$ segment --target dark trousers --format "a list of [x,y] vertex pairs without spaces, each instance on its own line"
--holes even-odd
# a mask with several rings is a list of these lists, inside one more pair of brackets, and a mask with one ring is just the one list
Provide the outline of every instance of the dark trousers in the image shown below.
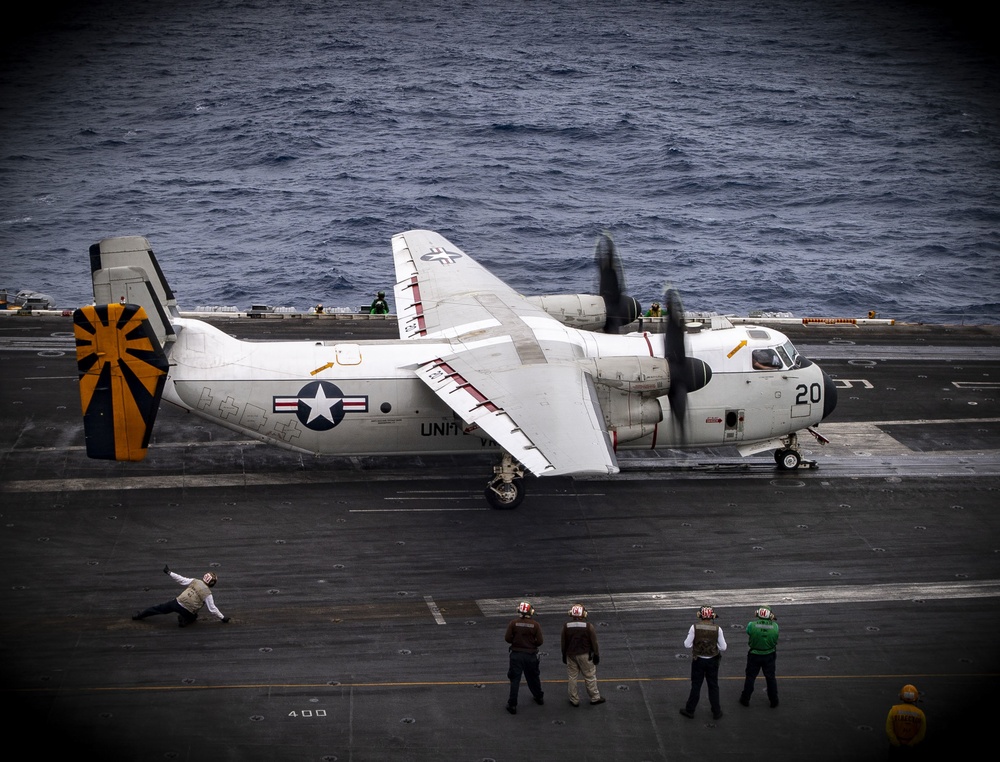
[[772,705],[777,703],[778,699],[777,684],[775,675],[776,657],[776,651],[769,654],[756,654],[748,653],[744,685],[741,698],[748,702],[754,689],[755,680],[758,674],[763,671],[766,683],[767,695]]
[[510,689],[508,705],[516,708],[520,682],[523,675],[530,691],[535,698],[539,699],[543,697],[543,692],[540,680],[540,673],[539,658],[537,654],[523,652],[511,651],[510,655],[508,675],[510,682]]
[[197,614],[192,613],[179,604],[175,598],[159,605],[152,606],[138,613],[136,618],[143,619],[155,615],[174,613],[178,614],[179,620],[182,624],[189,624],[197,619]]
[[721,659],[721,654],[711,658],[696,658],[692,659],[691,676],[691,688],[686,705],[686,710],[693,713],[699,701],[702,683],[707,681],[709,699],[713,714],[721,713],[721,708],[719,695],[718,676]]

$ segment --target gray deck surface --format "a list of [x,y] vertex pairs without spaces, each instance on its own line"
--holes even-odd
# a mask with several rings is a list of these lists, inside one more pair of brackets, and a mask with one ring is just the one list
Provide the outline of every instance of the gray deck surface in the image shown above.
[[[998,705],[1000,606],[1000,344],[996,327],[782,327],[803,353],[817,360],[841,385],[838,410],[821,428],[831,444],[803,443],[820,468],[778,473],[769,453],[743,460],[729,450],[624,455],[622,475],[599,479],[530,479],[526,501],[516,511],[491,511],[481,496],[493,461],[477,457],[314,459],[260,445],[164,405],[147,459],[138,465],[90,461],[84,453],[70,318],[56,316],[0,318],[0,515],[0,550],[4,575],[0,639],[8,738],[23,737],[34,759],[49,751],[107,760],[677,760],[681,759],[872,760],[886,757],[885,715],[904,682],[917,684],[928,719],[927,752],[973,749]],[[694,721],[677,714],[688,693],[689,656],[681,643],[701,603],[715,605],[730,645],[721,665],[724,718],[713,721],[704,690]],[[505,626],[523,597],[534,603],[546,637],[542,660],[546,705],[533,704],[524,685],[517,716],[507,715]],[[601,706],[569,706],[559,651],[560,629],[572,602],[586,603],[601,640]],[[761,676],[749,709],[737,704],[746,654],[744,626],[760,603],[774,608],[781,628],[778,662],[780,707],[769,709]],[[187,576],[217,572],[216,603],[233,621],[226,626],[208,615],[184,630],[169,615],[134,623],[132,611],[170,599],[181,590],[160,572],[164,564]],[[220,320],[220,325],[243,338],[394,335],[391,321]]]

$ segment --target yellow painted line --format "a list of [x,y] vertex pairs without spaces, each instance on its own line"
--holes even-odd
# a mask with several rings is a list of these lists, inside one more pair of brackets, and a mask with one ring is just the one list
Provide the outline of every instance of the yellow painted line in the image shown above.
[[[420,681],[349,682],[299,683],[250,683],[244,684],[140,686],[41,687],[0,689],[0,693],[17,694],[37,694],[56,693],[63,695],[72,693],[101,692],[141,693],[156,692],[224,690],[274,690],[384,688],[396,689],[442,687],[493,686],[500,685],[509,686],[509,680]],[[926,679],[997,679],[1000,673],[927,673],[824,675],[789,675],[781,672],[778,680],[818,681],[829,682],[863,680],[887,680],[907,682]],[[627,677],[599,678],[598,683],[690,683],[690,675],[672,677]],[[719,676],[720,681],[744,683],[744,674],[730,676]],[[546,680],[541,683],[551,685],[565,685],[565,679]]]

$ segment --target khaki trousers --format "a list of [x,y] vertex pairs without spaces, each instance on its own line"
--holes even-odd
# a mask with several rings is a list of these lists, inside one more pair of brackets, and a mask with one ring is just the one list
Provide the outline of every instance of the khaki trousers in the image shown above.
[[567,655],[568,694],[570,702],[575,705],[579,704],[579,697],[577,684],[579,676],[582,675],[591,702],[600,699],[596,676],[596,668],[588,654]]

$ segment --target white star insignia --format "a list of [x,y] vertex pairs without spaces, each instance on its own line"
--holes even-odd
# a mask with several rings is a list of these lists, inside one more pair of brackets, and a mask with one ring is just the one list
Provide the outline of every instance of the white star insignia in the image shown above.
[[333,410],[334,407],[343,403],[343,397],[327,398],[322,384],[319,384],[314,398],[304,398],[300,397],[299,401],[303,403],[309,407],[310,413],[306,422],[307,425],[317,418],[324,418],[332,422],[335,421]]

